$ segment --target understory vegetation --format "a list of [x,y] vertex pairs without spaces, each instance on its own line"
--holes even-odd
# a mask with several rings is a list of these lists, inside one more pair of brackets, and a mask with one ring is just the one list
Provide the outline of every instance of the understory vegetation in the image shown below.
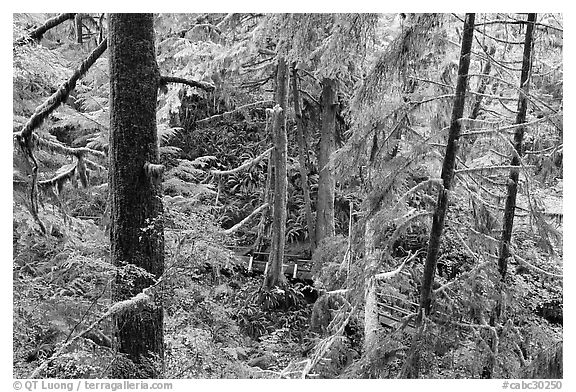
[[[142,265],[117,260],[111,245],[119,247],[117,201],[121,186],[109,191],[116,176],[110,158],[119,133],[111,122],[111,77],[108,14],[13,14],[13,374],[15,378],[276,378],[563,378],[563,20],[556,14],[167,14],[152,16],[158,85],[154,159],[146,158],[141,176],[159,192],[151,198],[161,202],[159,216],[146,216],[134,237],[149,249],[148,238],[156,239],[164,260],[159,275]],[[119,315],[139,316],[151,309],[161,310],[163,349],[137,357],[119,349]],[[151,284],[131,295],[145,281]]]

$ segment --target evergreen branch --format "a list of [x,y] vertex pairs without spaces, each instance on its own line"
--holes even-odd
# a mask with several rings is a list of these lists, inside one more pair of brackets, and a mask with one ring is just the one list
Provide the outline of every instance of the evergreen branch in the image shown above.
[[209,173],[217,176],[228,175],[234,174],[250,167],[256,164],[266,157],[268,156],[268,154],[274,150],[274,147],[271,147],[258,156],[254,158],[247,161],[238,167],[233,169],[224,171],[216,170],[210,170]]
[[395,207],[396,208],[403,202],[407,199],[407,197],[424,188],[431,185],[434,186],[438,187],[442,187],[443,182],[442,179],[438,178],[431,178],[429,179],[421,182],[416,185],[403,194],[398,200]]
[[230,228],[223,231],[223,233],[228,235],[234,233],[252,219],[252,218],[265,209],[269,207],[269,203],[265,203],[253,211],[245,218],[235,225]]
[[225,25],[234,17],[235,13],[229,13],[216,25],[216,29],[217,28],[221,31],[224,25]]
[[435,213],[431,211],[421,211],[416,213],[406,215],[396,220],[403,220],[401,222],[395,230],[387,241],[390,247],[395,243],[397,239],[400,235],[408,226],[411,222],[422,218],[430,216]]
[[216,115],[196,121],[196,125],[205,125],[211,122],[228,118],[238,112],[244,110],[256,108],[261,107],[271,107],[275,104],[273,100],[264,100],[260,101],[241,106],[233,110]]
[[47,20],[40,26],[33,30],[26,36],[20,38],[13,44],[19,46],[24,45],[30,41],[34,40],[39,41],[47,31],[56,26],[62,23],[67,20],[75,18],[75,13],[63,13]]
[[320,361],[324,355],[328,351],[335,341],[339,339],[343,333],[345,328],[348,324],[351,318],[355,311],[356,307],[353,307],[350,311],[347,317],[341,324],[335,333],[330,336],[322,341],[319,345],[319,347],[314,354],[313,358],[306,360],[306,364],[301,374],[301,378],[304,379]]
[[[463,280],[467,279],[472,276],[485,267],[487,267],[492,262],[486,261],[478,264],[470,270],[461,274],[455,279],[444,284],[433,291],[434,295],[437,295],[445,291],[450,287],[456,283]],[[463,245],[466,250],[471,254],[474,259],[480,261],[480,257],[474,252],[470,248],[459,233],[458,231],[455,231],[456,236],[457,236]]]
[[77,82],[89,69],[104,52],[107,47],[107,41],[105,38],[80,65],[80,66],[67,81],[62,84],[55,93],[50,96],[44,103],[37,107],[34,113],[23,127],[17,136],[19,140],[27,145],[31,144],[32,140],[31,136],[33,131],[56,109],[67,99],[70,93],[75,87]]
[[170,76],[160,76],[160,80],[159,83],[161,86],[170,83],[175,83],[184,84],[192,87],[199,88],[206,91],[212,91],[216,88],[211,83],[197,81],[180,77]]

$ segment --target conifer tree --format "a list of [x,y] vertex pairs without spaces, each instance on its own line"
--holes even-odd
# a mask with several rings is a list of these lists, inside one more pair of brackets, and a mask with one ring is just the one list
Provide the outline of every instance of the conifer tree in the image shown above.
[[[155,56],[153,14],[109,14],[110,84],[110,119],[109,178],[111,210],[111,224],[110,233],[112,261],[120,269],[115,282],[112,299],[120,301],[134,297],[156,282],[164,270],[164,238],[162,216],[161,187],[158,180],[158,151],[156,121],[156,102],[160,76]],[[159,367],[151,365],[151,360],[163,357],[163,310],[161,304],[151,303],[146,307],[119,314],[115,318],[119,351],[126,354],[134,362],[143,365],[142,371],[129,377],[155,377],[159,375]],[[116,376],[126,376],[119,367],[114,370]]]

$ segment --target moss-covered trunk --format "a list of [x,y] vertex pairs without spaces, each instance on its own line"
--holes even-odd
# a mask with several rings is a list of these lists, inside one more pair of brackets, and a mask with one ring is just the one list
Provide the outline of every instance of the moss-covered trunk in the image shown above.
[[272,130],[274,149],[271,156],[274,163],[275,173],[273,181],[274,187],[274,198],[272,206],[271,245],[269,260],[269,269],[264,281],[264,288],[269,289],[275,286],[285,284],[285,279],[283,272],[284,251],[285,243],[286,221],[287,213],[286,209],[287,199],[287,142],[286,119],[285,115],[287,107],[288,75],[288,67],[284,58],[280,57],[278,61],[276,84],[276,95],[275,100],[277,105],[274,109],[272,124]]
[[[507,261],[510,256],[510,244],[516,207],[516,202],[518,187],[520,159],[523,153],[523,141],[525,130],[525,126],[520,126],[515,130],[514,141],[515,152],[511,160],[511,166],[516,166],[519,168],[511,170],[507,184],[507,197],[505,207],[503,222],[503,229],[500,244],[500,251],[498,265],[502,279],[504,279],[507,271]],[[523,56],[523,61],[520,84],[520,90],[518,104],[518,109],[515,124],[523,124],[526,122],[527,100],[527,95],[529,91],[529,77],[531,69],[531,62],[533,31],[536,18],[536,14],[532,13],[528,15]]]
[[378,264],[378,258],[376,246],[376,230],[374,217],[369,217],[366,222],[364,239],[365,243],[365,295],[364,318],[364,350],[365,355],[375,348],[378,342],[378,329],[380,328],[378,320],[378,311],[376,291],[376,282],[374,277],[374,273]]
[[463,115],[467,88],[471,49],[473,39],[475,14],[466,14],[460,57],[457,82],[448,140],[441,175],[443,186],[439,193],[431,230],[426,259],[420,297],[420,308],[429,314],[432,294],[432,286],[434,279],[438,254],[448,205],[448,197],[454,176],[456,158],[461,129],[460,119]]
[[310,248],[311,254],[314,250],[316,245],[315,236],[314,220],[313,219],[308,174],[310,167],[308,151],[308,146],[306,142],[305,129],[303,122],[300,101],[300,96],[298,78],[298,74],[294,65],[292,68],[292,84],[293,102],[296,125],[297,125],[297,132],[296,136],[299,152],[299,166],[303,193],[307,226],[310,244]]
[[[109,14],[110,114],[109,180],[111,208],[111,224],[110,233],[112,262],[121,269],[114,284],[113,299],[119,301],[131,298],[153,283],[164,271],[164,239],[162,219],[161,187],[148,177],[144,168],[145,162],[157,163],[159,158],[156,124],[156,105],[159,74],[155,56],[153,14]],[[163,357],[163,311],[160,303],[119,315],[115,319],[118,350],[126,354],[136,363],[145,364],[150,359]],[[113,370],[113,376],[146,377],[157,377],[160,372],[157,366],[145,366],[141,373],[125,375],[120,368]]]
[[322,84],[322,97],[321,101],[322,109],[321,117],[322,121],[319,147],[318,162],[319,177],[318,188],[316,230],[316,240],[318,244],[325,238],[335,235],[334,214],[334,207],[335,185],[334,175],[328,166],[330,155],[335,151],[335,135],[336,105],[335,84],[334,80],[328,79],[323,79]]

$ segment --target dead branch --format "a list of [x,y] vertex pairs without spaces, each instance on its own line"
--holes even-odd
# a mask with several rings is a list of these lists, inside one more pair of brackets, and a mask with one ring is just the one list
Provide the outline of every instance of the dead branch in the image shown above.
[[515,170],[533,168],[537,166],[531,165],[522,166],[506,165],[496,165],[492,166],[473,168],[469,168],[459,169],[455,170],[455,174],[469,173],[478,172],[482,172],[496,170]]
[[91,154],[98,157],[102,158],[106,158],[106,154],[104,152],[84,147],[75,148],[69,147],[61,143],[57,142],[35,135],[33,135],[33,139],[39,147],[43,147],[48,149],[48,150],[61,153],[65,155],[74,156],[78,157],[87,154]]
[[546,276],[558,279],[563,279],[563,275],[561,274],[557,274],[548,272],[530,263],[521,257],[513,253],[513,257],[522,264],[530,269]]
[[43,24],[30,32],[28,36],[20,37],[15,43],[14,41],[14,45],[20,46],[25,44],[33,40],[38,41],[42,38],[45,33],[52,28],[62,23],[67,20],[75,18],[75,13],[62,13],[55,17],[49,19]]
[[197,81],[180,77],[170,76],[160,76],[160,86],[165,85],[169,83],[175,83],[184,84],[192,87],[199,88],[206,91],[212,91],[216,88],[211,83]]
[[209,173],[217,176],[228,175],[236,173],[248,168],[256,164],[266,157],[267,157],[270,152],[275,148],[271,147],[258,156],[252,159],[247,161],[240,166],[236,168],[229,170],[224,171],[216,170],[210,170]]
[[418,251],[413,254],[415,255],[410,255],[410,252],[408,255],[399,267],[392,271],[376,274],[374,277],[375,280],[382,280],[391,278],[399,274],[407,264],[413,260],[422,250],[418,250]]
[[250,213],[248,216],[238,223],[230,228],[223,231],[223,233],[228,235],[234,233],[252,219],[252,218],[265,209],[269,207],[269,203],[265,203]]
[[268,108],[274,105],[274,100],[264,100],[241,106],[233,110],[206,118],[196,121],[196,125],[205,125],[211,122],[228,118],[237,113],[241,111],[255,108],[260,107],[264,107]]
[[20,142],[27,146],[31,146],[32,140],[32,132],[57,108],[67,99],[70,93],[75,87],[77,82],[89,69],[104,52],[107,47],[107,41],[105,38],[80,65],[80,66],[67,81],[62,84],[55,93],[50,96],[46,101],[36,108],[34,113],[23,127],[17,136]]
[[154,292],[162,281],[161,277],[152,285],[144,289],[138,294],[130,299],[118,302],[109,307],[108,310],[99,317],[85,329],[63,344],[51,356],[32,372],[29,378],[40,378],[40,374],[56,359],[61,355],[77,340],[87,334],[99,325],[104,320],[115,315],[121,314],[134,309],[150,306],[153,302]]

